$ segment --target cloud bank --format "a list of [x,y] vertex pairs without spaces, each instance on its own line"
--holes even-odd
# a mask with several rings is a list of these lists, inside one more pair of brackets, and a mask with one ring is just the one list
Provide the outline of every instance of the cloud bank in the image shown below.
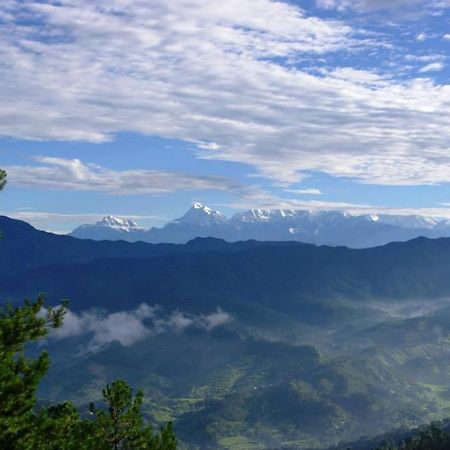
[[[295,183],[310,172],[321,172],[337,177],[349,177],[364,183],[394,185],[434,184],[450,181],[450,131],[447,120],[450,110],[450,86],[436,84],[427,74],[399,79],[370,69],[361,70],[343,66],[331,70],[326,63],[328,57],[377,51],[378,47],[387,44],[341,21],[308,16],[302,9],[290,3],[270,0],[188,0],[112,0],[106,3],[99,0],[8,0],[0,3],[0,83],[8,88],[0,91],[0,135],[28,139],[104,142],[120,132],[132,132],[187,141],[198,145],[197,157],[238,162],[250,165],[259,174],[277,183]],[[329,7],[388,5],[385,1],[322,0]],[[400,7],[406,1],[398,0],[389,3]],[[440,1],[433,4],[446,8],[447,2]]]
[[52,189],[83,191],[90,191],[116,195],[163,194],[184,190],[194,191],[199,190],[213,190],[233,192],[237,192],[244,188],[241,185],[224,177],[204,176],[198,176],[185,173],[154,170],[114,170],[94,164],[85,163],[78,159],[68,159],[52,157],[39,157],[35,159],[38,164],[34,166],[17,165],[13,166],[2,166],[7,172],[10,183],[21,186],[28,186]]
[[134,310],[111,313],[94,310],[86,311],[79,314],[68,311],[65,317],[63,326],[57,330],[51,331],[51,339],[62,339],[73,337],[86,336],[89,340],[87,345],[81,353],[96,353],[112,342],[117,342],[124,346],[131,346],[149,337],[164,333],[175,332],[181,332],[191,327],[200,328],[209,331],[218,326],[223,325],[232,320],[231,316],[219,308],[209,314],[191,315],[177,310],[166,316],[159,307],[154,307],[143,303]]

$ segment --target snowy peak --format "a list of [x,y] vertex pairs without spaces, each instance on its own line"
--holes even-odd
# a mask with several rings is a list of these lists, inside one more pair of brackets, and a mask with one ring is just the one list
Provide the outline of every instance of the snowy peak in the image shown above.
[[125,231],[137,230],[142,229],[137,223],[129,219],[116,217],[112,216],[106,216],[101,220],[97,222],[94,226],[111,228],[120,230]]
[[145,229],[141,227],[135,222],[128,219],[111,216],[107,216],[94,224],[85,224],[78,227],[70,233],[71,236],[83,239],[106,240],[127,240],[131,241],[142,240],[145,234]]
[[380,216],[380,223],[388,224],[394,226],[399,226],[404,228],[419,229],[434,229],[439,225],[447,222],[447,220],[434,217],[421,216],[415,215],[384,215]]
[[431,238],[442,237],[450,237],[450,219],[413,215],[394,215],[371,213],[360,214],[338,210],[304,209],[300,210],[259,208],[238,213],[229,219],[220,212],[196,201],[183,216],[166,224],[160,228],[154,227],[149,230],[142,229],[132,220],[108,215],[94,225],[82,225],[70,234],[75,237],[102,240],[106,239],[113,240],[142,241],[154,243],[169,242],[182,244],[198,237],[209,237],[223,239],[230,242],[253,239],[261,241],[298,241],[320,245],[344,245],[355,248],[372,247],[394,241],[404,241],[423,236]]
[[292,210],[276,209],[251,209],[245,212],[235,214],[231,220],[233,223],[242,222],[252,223],[261,222],[267,222],[275,220],[280,220],[288,218],[292,218],[296,216],[296,211]]
[[192,206],[182,217],[174,221],[173,223],[201,226],[209,226],[225,224],[227,221],[226,217],[222,215],[220,211],[214,210],[205,205],[201,203],[196,202]]
[[212,214],[212,209],[198,202],[193,203],[193,204],[191,209],[196,210],[200,210],[204,212],[206,214]]

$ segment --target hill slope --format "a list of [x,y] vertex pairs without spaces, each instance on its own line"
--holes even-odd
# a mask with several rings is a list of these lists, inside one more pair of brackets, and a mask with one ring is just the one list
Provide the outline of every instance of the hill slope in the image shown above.
[[85,408],[84,403],[100,392],[100,386],[115,378],[125,378],[133,385],[145,388],[147,413],[156,423],[173,418],[178,433],[187,449],[320,448],[401,427],[413,427],[428,421],[450,415],[450,397],[447,384],[450,365],[449,339],[450,317],[446,296],[450,297],[450,239],[421,239],[358,251],[342,247],[320,247],[289,242],[240,242],[232,244],[216,239],[197,239],[185,245],[156,245],[82,240],[40,232],[21,222],[0,218],[5,237],[0,243],[0,296],[18,301],[44,290],[53,304],[63,297],[72,300],[64,329],[46,342],[54,362],[40,396],[58,401],[70,397]]

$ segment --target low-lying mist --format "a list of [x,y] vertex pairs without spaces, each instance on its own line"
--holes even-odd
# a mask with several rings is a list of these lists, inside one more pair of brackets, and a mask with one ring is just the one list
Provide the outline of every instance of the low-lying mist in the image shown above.
[[181,332],[191,327],[200,328],[209,331],[232,320],[232,316],[219,307],[210,313],[196,315],[177,310],[167,314],[159,305],[153,306],[143,303],[133,310],[110,313],[103,310],[93,309],[79,313],[67,311],[63,325],[60,329],[54,330],[51,334],[52,339],[60,340],[71,337],[85,337],[89,339],[86,347],[79,351],[83,354],[97,352],[112,342],[117,342],[124,346],[130,346],[144,339],[164,333]]

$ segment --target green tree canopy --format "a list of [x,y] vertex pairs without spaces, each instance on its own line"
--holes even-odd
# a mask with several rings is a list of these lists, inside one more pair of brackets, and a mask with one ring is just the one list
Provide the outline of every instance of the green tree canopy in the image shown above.
[[7,448],[12,450],[18,448],[25,450],[30,439],[30,435],[33,431],[34,413],[36,389],[49,367],[49,355],[45,350],[36,358],[28,358],[25,354],[25,345],[46,335],[49,327],[54,328],[61,326],[65,311],[65,305],[53,310],[49,309],[43,314],[38,314],[43,311],[44,297],[40,296],[35,302],[26,301],[22,307],[14,307],[9,304],[0,310],[0,448]]
[[5,185],[7,180],[7,176],[5,171],[1,169],[0,170],[0,190],[2,190]]
[[391,441],[374,450],[446,450],[450,449],[450,434],[436,424],[433,424],[417,436],[413,436],[399,443],[395,443]]
[[103,401],[106,403],[107,409],[99,409],[91,403],[90,410],[91,414],[95,417],[96,423],[95,429],[96,437],[100,443],[105,444],[100,448],[106,450],[113,448],[115,450],[176,450],[176,440],[171,428],[171,424],[166,425],[161,431],[160,435],[153,435],[151,426],[146,425],[141,412],[141,408],[143,401],[143,391],[138,391],[135,396],[132,389],[123,381],[119,380],[105,387],[103,391]]

